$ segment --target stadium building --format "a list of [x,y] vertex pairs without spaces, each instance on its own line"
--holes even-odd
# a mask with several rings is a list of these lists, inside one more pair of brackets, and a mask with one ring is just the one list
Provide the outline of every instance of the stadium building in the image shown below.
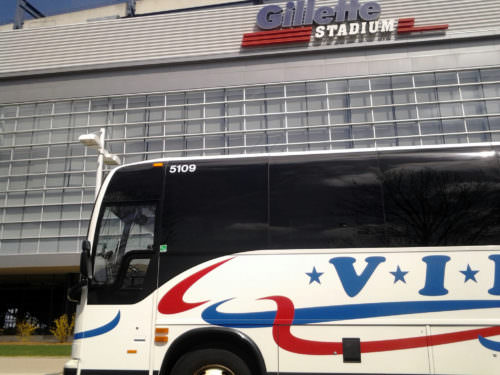
[[25,21],[21,29],[9,24],[0,26],[0,244],[0,315],[6,329],[14,314],[27,312],[44,324],[72,308],[65,300],[66,288],[77,280],[80,244],[85,237],[96,189],[97,151],[79,142],[79,136],[105,130],[107,149],[126,163],[158,158],[330,150],[378,149],[389,147],[426,147],[440,145],[489,144],[500,141],[500,11],[497,0],[424,0],[420,1],[398,0],[299,0],[286,2],[254,1],[179,1],[139,0],[97,9]]

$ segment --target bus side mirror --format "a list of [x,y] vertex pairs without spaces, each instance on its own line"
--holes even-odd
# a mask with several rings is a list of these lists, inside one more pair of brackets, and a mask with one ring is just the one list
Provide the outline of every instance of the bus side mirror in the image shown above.
[[87,240],[83,240],[82,245],[82,250],[80,260],[80,272],[83,277],[84,278],[90,280],[92,277],[91,268],[91,258],[90,254],[91,248],[90,242]]

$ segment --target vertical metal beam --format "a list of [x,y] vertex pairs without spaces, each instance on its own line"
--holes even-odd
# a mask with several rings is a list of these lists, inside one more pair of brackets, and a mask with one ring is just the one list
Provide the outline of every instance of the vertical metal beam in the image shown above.
[[35,7],[26,0],[17,0],[16,7],[16,11],[14,21],[14,29],[19,29],[23,27],[25,13],[27,13],[31,16],[36,19],[45,17],[46,16]]
[[136,4],[136,0],[127,0],[127,16],[129,17],[133,17],[135,16]]

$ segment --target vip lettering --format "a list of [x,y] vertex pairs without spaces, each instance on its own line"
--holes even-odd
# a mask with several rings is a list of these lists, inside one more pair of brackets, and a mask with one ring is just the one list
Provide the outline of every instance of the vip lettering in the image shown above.
[[[329,261],[334,267],[346,294],[350,297],[354,297],[358,295],[377,271],[380,265],[386,261],[386,257],[374,256],[365,258],[366,265],[359,275],[354,268],[357,259],[350,257],[334,257]],[[443,296],[448,294],[449,292],[445,285],[445,276],[447,268],[447,263],[452,259],[448,256],[440,255],[432,255],[421,258],[426,267],[425,276],[422,281],[424,286],[419,290],[419,294],[425,296]],[[495,269],[493,286],[488,291],[489,295],[500,296],[500,255],[492,255],[487,258],[493,262]],[[465,275],[465,280],[472,279],[476,282],[474,274],[479,271],[473,271],[467,266],[468,271],[458,271]],[[397,272],[391,272],[397,279],[404,281],[404,274],[409,272],[402,272],[398,267]]]
[[289,1],[284,8],[278,5],[269,5],[262,8],[257,15],[257,26],[264,30],[269,30],[282,27],[308,26],[313,24],[320,25],[328,25],[335,22],[338,23],[347,21],[350,22],[361,20],[366,22],[375,21],[379,18],[381,11],[380,5],[374,1],[370,1],[360,5],[359,0],[352,0],[348,3],[344,0],[339,0],[335,7],[321,6],[315,9],[315,0],[308,0],[307,3],[303,0],[299,0],[295,2]]

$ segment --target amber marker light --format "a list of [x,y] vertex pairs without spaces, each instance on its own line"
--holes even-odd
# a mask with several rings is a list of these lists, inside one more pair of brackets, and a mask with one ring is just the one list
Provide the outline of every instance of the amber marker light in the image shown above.
[[166,343],[168,342],[168,338],[169,328],[156,328],[155,331],[155,342],[160,343]]
[[137,352],[137,350],[127,350],[127,354],[136,354]]
[[153,163],[153,167],[163,167],[164,165],[164,163],[160,162],[156,162],[158,163]]

